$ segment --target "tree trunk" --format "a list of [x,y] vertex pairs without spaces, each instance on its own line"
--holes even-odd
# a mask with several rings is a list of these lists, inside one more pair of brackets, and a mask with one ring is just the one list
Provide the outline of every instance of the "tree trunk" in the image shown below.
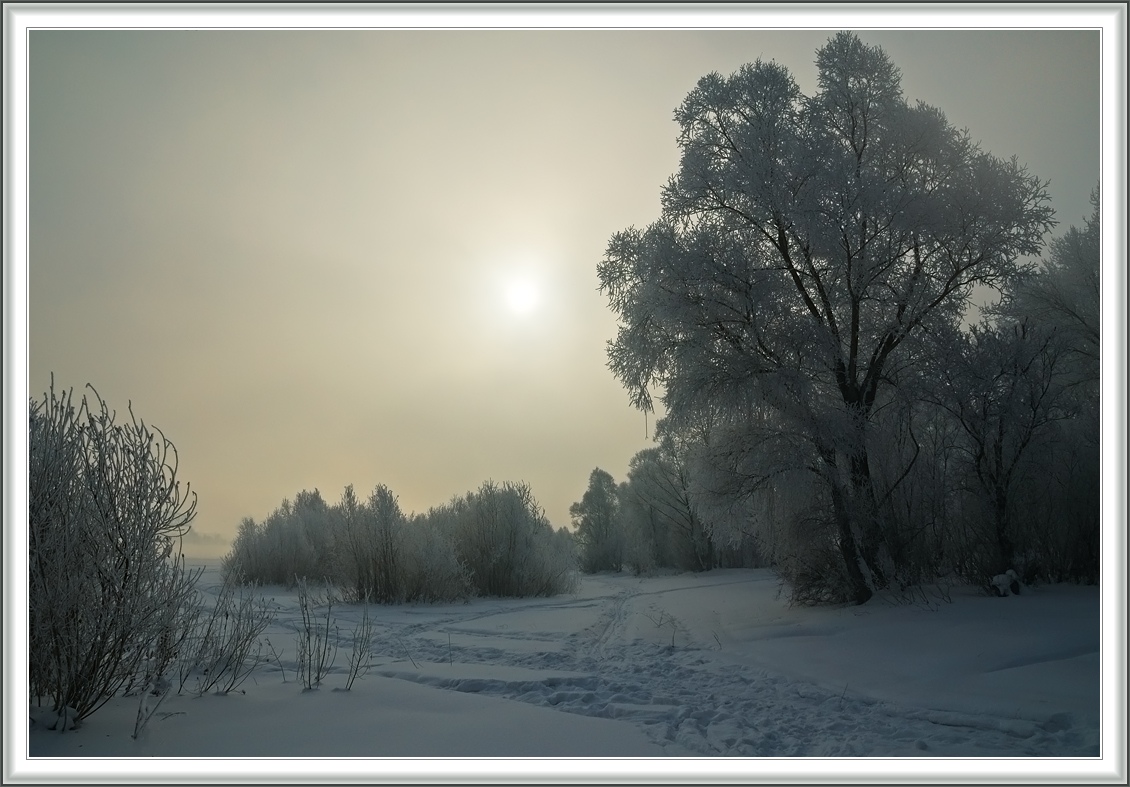
[[862,568],[860,555],[852,525],[852,516],[842,492],[834,482],[831,493],[835,518],[838,526],[840,551],[851,587],[852,598],[857,605],[865,603],[872,597],[873,592],[867,581]]
[[841,483],[837,469],[836,450],[830,447],[821,448],[821,455],[831,472],[832,501],[839,534],[840,549],[856,603],[865,603],[873,594],[874,590],[887,587],[888,579],[880,566],[880,552],[882,541],[878,502],[875,495],[866,442],[866,415],[856,401],[859,397],[849,396],[845,392],[845,400],[855,413],[855,434],[854,445],[849,458],[849,480]]
[[862,447],[851,459],[852,503],[852,515],[861,535],[860,542],[860,552],[864,564],[871,574],[872,580],[876,588],[885,588],[888,584],[888,579],[880,565],[879,553],[883,538],[880,526],[879,509],[874,490],[866,448]]
[[1010,521],[1007,491],[999,485],[994,494],[994,515],[998,555],[998,565],[999,573],[1003,573],[1013,567],[1014,549],[1010,532]]

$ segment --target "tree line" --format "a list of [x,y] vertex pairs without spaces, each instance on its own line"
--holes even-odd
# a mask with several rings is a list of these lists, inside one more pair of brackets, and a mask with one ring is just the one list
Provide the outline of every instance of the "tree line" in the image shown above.
[[222,567],[226,578],[244,584],[278,584],[292,587],[300,580],[322,581],[338,588],[349,602],[388,603],[446,601],[476,596],[549,596],[576,589],[576,552],[571,534],[565,528],[554,530],[527,484],[486,482],[476,491],[453,497],[447,504],[431,508],[424,514],[405,515],[390,488],[378,483],[365,501],[358,498],[352,485],[347,486],[337,504],[326,504],[318,490],[300,492],[293,501],[286,500],[260,523],[249,517],[243,520]]

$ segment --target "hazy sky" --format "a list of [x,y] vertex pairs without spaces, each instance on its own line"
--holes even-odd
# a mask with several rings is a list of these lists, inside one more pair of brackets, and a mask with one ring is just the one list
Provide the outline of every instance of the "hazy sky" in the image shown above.
[[[787,65],[806,94],[815,88],[814,52],[836,31],[83,31],[37,30],[30,33],[29,394],[41,397],[53,371],[57,389],[92,384],[121,413],[131,399],[137,414],[165,431],[180,451],[181,475],[199,494],[197,533],[228,538],[245,515],[260,520],[297,491],[316,488],[332,504],[350,482],[363,497],[379,482],[392,488],[406,511],[423,511],[490,480],[527,480],[555,526],[563,526],[597,465],[623,480],[631,455],[648,446],[644,421],[606,367],[605,346],[616,324],[597,288],[596,267],[613,232],[658,218],[660,189],[679,162],[673,110],[710,70],[728,74],[758,57]],[[1088,195],[1099,179],[1099,32],[857,31],[864,42],[882,45],[902,72],[905,96],[934,104],[996,156],[1016,156],[1049,184],[1061,231],[1090,213]],[[511,302],[514,288],[534,292],[537,301]]]

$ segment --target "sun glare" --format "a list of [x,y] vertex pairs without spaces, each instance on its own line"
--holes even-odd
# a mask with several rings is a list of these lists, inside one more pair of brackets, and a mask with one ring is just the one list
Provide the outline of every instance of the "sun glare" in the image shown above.
[[521,315],[526,315],[532,313],[538,305],[538,293],[536,287],[528,281],[518,281],[510,284],[506,291],[506,300],[512,312]]

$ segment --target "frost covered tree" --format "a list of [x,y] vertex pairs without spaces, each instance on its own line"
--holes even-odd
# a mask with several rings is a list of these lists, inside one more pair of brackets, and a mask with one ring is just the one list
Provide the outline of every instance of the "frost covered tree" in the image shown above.
[[630,462],[627,486],[620,495],[622,509],[633,509],[634,522],[647,525],[656,544],[664,547],[660,564],[702,572],[714,567],[714,543],[711,533],[691,500],[691,485],[687,451],[678,449],[675,438],[668,433],[657,446],[638,452]]
[[353,601],[370,602],[375,583],[372,564],[369,558],[371,550],[369,535],[365,527],[361,504],[356,495],[353,485],[349,484],[344,489],[339,503],[336,507],[335,556],[346,598]]
[[409,520],[401,510],[399,502],[388,486],[376,484],[366,504],[359,501],[351,483],[341,494],[341,501],[333,511],[339,521],[334,536],[334,558],[331,576],[346,587],[350,597],[361,602],[397,603],[405,597],[405,578],[403,574],[403,554],[405,550],[405,530]]
[[450,523],[450,536],[459,562],[465,567],[472,589],[481,596],[549,596],[574,590],[576,568],[570,545],[558,538],[527,483],[499,483],[487,481],[477,491],[453,500],[442,517]]
[[[1020,391],[1041,390],[1046,384],[1054,393],[1055,422],[1040,425],[1041,443],[1037,461],[1014,481],[1024,494],[1013,494],[1029,502],[1021,518],[1029,527],[1022,544],[1025,554],[1034,557],[1035,565],[1016,565],[1030,579],[1041,574],[1049,578],[1094,580],[1098,577],[1100,430],[1099,407],[1100,357],[1100,200],[1097,186],[1091,197],[1093,211],[1082,228],[1070,227],[1061,235],[1052,239],[1037,271],[1003,293],[1001,304],[987,311],[1000,333],[1025,325],[1024,336],[1035,337],[1055,353],[1054,369],[1047,369],[1047,349],[1033,368],[1034,378],[1023,382]],[[1024,407],[1019,420],[1008,424],[1009,433],[1024,434],[1031,420],[1031,412]]]
[[933,397],[962,427],[961,452],[989,508],[986,557],[988,565],[979,566],[978,574],[985,578],[1017,567],[1019,545],[1016,490],[1025,472],[1045,475],[1048,465],[1025,460],[1055,437],[1054,425],[1072,416],[1071,400],[1063,371],[1066,355],[1064,342],[1054,331],[1022,323],[984,323],[957,337],[959,346],[947,356],[948,363],[941,370],[942,380]]
[[658,567],[667,565],[666,528],[654,508],[634,492],[630,480],[619,483],[617,490],[617,495],[624,541],[624,562],[631,566],[635,575],[650,574]]
[[261,524],[248,517],[242,521],[230,551],[223,561],[224,578],[249,583],[281,584],[291,587],[301,578],[323,580],[338,573],[334,552],[333,512],[316,490],[298,492],[293,502],[286,498]]
[[1081,382],[1097,382],[1099,378],[1100,320],[1100,208],[1099,193],[1097,187],[1091,194],[1092,212],[1081,229],[1071,225],[1063,235],[1051,239],[1046,257],[1035,275],[1022,281],[1005,293],[1003,301],[992,313],[1017,320],[1029,318],[1057,331],[1061,336],[1069,340],[1069,352],[1073,359],[1074,372]]
[[40,402],[30,401],[29,468],[29,677],[32,697],[48,698],[63,730],[90,715],[124,689],[167,691],[167,672],[191,622],[196,574],[187,570],[179,545],[195,514],[196,496],[179,478],[176,448],[161,432],[136,417],[130,407],[129,419],[120,422],[93,388],[76,406],[72,391],[56,396],[53,385]]
[[828,491],[841,559],[854,601],[863,604],[885,582],[882,516],[872,474],[871,421],[892,390],[899,369],[919,362],[924,333],[960,322],[975,285],[1002,286],[1023,270],[1022,256],[1036,254],[1053,218],[1044,185],[1014,159],[1001,159],[983,151],[936,108],[904,99],[898,70],[882,50],[841,32],[817,52],[818,89],[805,97],[785,67],[760,60],[727,77],[714,73],[703,77],[674,114],[679,125],[680,167],[663,190],[661,219],[642,230],[631,228],[614,235],[598,268],[600,285],[621,325],[609,348],[609,365],[639,408],[651,408],[650,386],[661,386],[667,410],[676,415],[711,403],[746,402],[753,391],[777,412],[785,430],[809,440]]
[[384,602],[394,602],[403,599],[403,532],[407,520],[400,508],[397,497],[383,484],[374,488],[363,516],[369,535],[370,557],[373,567],[373,599]]
[[406,601],[448,601],[470,596],[473,590],[469,573],[466,566],[460,561],[451,538],[450,511],[443,507],[429,511],[426,515],[416,515],[404,530],[405,544],[403,560],[404,597]]
[[310,578],[325,578],[335,569],[332,562],[332,516],[330,507],[316,488],[312,491],[303,490],[296,495],[291,507],[292,524],[297,525],[297,531],[293,534],[296,545],[301,550],[299,559],[311,564],[296,574]]
[[604,570],[621,571],[624,558],[624,542],[618,502],[618,488],[612,476],[601,468],[595,468],[590,474],[588,486],[580,501],[571,505],[570,512],[580,552],[583,569],[591,573]]
[[332,573],[346,588],[354,601],[393,603],[404,600],[404,562],[406,517],[400,509],[398,499],[387,486],[380,484],[375,487],[366,504],[359,503],[351,484],[344,489],[339,505],[334,509],[338,522],[335,538],[335,559]]

